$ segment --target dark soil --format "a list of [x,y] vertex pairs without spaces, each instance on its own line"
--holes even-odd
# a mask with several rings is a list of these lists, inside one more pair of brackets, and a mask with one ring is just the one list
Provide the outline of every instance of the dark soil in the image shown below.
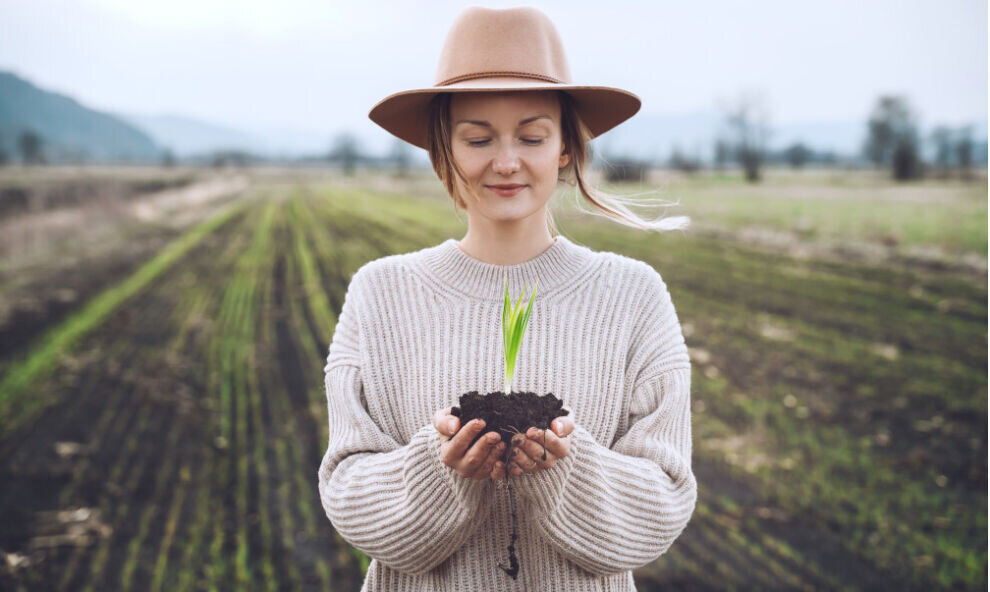
[[[127,277],[149,260],[182,232],[165,227],[157,228],[147,227],[140,237],[128,244],[128,248],[70,263],[53,262],[22,286],[3,294],[2,299],[9,312],[0,318],[0,363],[4,363],[21,354],[48,329],[55,326],[101,291]],[[13,280],[0,271],[0,287]]]
[[511,438],[518,433],[525,434],[530,427],[549,429],[550,422],[557,417],[566,416],[569,412],[562,408],[563,402],[551,393],[541,396],[531,392],[513,392],[508,396],[500,391],[481,396],[476,390],[460,395],[460,405],[452,407],[451,414],[460,418],[462,426],[471,420],[479,418],[485,421],[485,427],[472,441],[471,446],[487,432],[497,431],[508,449],[511,444]]
[[[509,460],[516,452],[511,440],[515,434],[525,434],[531,426],[544,430],[549,429],[550,423],[555,418],[567,415],[568,411],[563,409],[563,402],[551,393],[541,396],[531,392],[513,392],[508,395],[498,391],[481,396],[476,390],[460,395],[459,401],[460,405],[452,407],[451,414],[460,418],[461,426],[474,419],[481,419],[485,421],[485,427],[471,442],[471,447],[485,433],[494,431],[499,433],[506,446],[506,450],[502,460],[505,467],[505,481],[509,482]],[[513,488],[509,485],[511,512],[511,523],[510,542],[508,546],[509,556],[509,567],[499,563],[499,567],[514,579],[518,576],[519,564],[515,552],[515,543],[518,537],[516,507]],[[545,439],[542,459],[546,460]]]

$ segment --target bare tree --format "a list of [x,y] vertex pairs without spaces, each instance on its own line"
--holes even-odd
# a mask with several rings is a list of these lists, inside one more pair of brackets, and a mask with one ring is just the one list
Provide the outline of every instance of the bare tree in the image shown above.
[[731,157],[731,150],[729,142],[724,139],[720,138],[716,140],[714,148],[714,169],[721,171],[724,166],[727,165]]
[[918,155],[919,145],[916,117],[906,99],[898,96],[880,96],[868,122],[868,134],[864,150],[869,160],[879,167],[891,166],[896,180],[906,180],[920,177],[922,172],[921,162]]
[[973,143],[972,136],[973,130],[971,124],[958,129],[956,143],[955,142],[956,163],[962,178],[969,181],[973,178],[971,169],[973,157]]
[[742,94],[735,102],[722,107],[726,117],[726,124],[730,132],[732,140],[731,146],[737,161],[744,169],[747,182],[758,182],[760,178],[760,170],[765,157],[766,146],[770,135],[767,103],[763,95],[755,93]]
[[953,134],[951,129],[946,126],[937,126],[932,132],[930,136],[930,140],[934,147],[934,164],[936,171],[936,175],[940,178],[944,179],[948,177],[950,168],[952,163],[953,141]]
[[346,175],[353,175],[358,161],[360,157],[357,140],[351,133],[340,133],[335,139],[329,154],[329,160],[340,164],[341,168]]
[[700,167],[700,163],[698,159],[687,156],[682,152],[679,146],[675,144],[668,162],[670,167],[685,173],[690,174],[697,172]]
[[232,149],[224,149],[215,151],[210,154],[210,163],[213,168],[221,169],[229,167],[242,168],[251,164],[254,158],[250,153],[242,150]]
[[902,137],[897,140],[894,148],[893,159],[893,175],[896,180],[906,180],[915,179],[921,177],[923,172],[923,166],[918,154],[917,137]]
[[394,167],[396,177],[401,178],[408,176],[411,162],[411,155],[408,143],[396,137],[389,158]]
[[21,133],[18,142],[18,146],[23,163],[28,165],[44,163],[43,146],[43,142],[39,134],[30,129]]
[[811,158],[812,154],[811,150],[801,142],[790,144],[784,151],[784,156],[788,163],[792,168],[799,169],[803,167]]
[[604,149],[601,159],[601,163],[606,181],[610,183],[641,183],[645,180],[647,172],[647,163],[641,160],[628,156],[620,156],[608,154]]

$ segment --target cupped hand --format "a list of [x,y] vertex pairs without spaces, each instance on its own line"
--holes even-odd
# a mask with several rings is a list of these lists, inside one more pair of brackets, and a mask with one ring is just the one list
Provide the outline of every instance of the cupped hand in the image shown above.
[[472,440],[484,429],[485,421],[478,419],[472,420],[461,429],[459,418],[450,414],[451,407],[436,411],[433,424],[441,436],[441,455],[443,463],[454,469],[458,474],[467,479],[480,480],[488,479],[494,470],[496,463],[505,450],[505,444],[501,442],[501,437],[495,432],[489,432],[471,445]]
[[[530,473],[551,468],[557,461],[568,456],[575,424],[572,417],[569,415],[556,418],[552,421],[550,430],[544,430],[533,427],[524,434],[518,434],[513,437],[513,443],[517,443],[514,447],[514,455],[509,462],[509,475],[514,476],[520,475],[524,472]],[[501,459],[494,466],[490,475],[493,480],[501,480],[505,478],[505,465]]]

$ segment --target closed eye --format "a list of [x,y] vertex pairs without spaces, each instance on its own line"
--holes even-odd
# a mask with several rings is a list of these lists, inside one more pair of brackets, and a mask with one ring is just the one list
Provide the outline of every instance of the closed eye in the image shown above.
[[[542,138],[522,138],[521,140],[525,143],[529,145],[538,145],[544,142]],[[478,147],[483,146],[489,143],[490,141],[488,138],[483,140],[468,140],[467,142],[470,146],[474,146]]]

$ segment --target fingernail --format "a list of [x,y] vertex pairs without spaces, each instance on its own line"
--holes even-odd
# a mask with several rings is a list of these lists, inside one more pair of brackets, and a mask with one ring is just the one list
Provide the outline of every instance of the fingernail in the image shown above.
[[485,424],[484,420],[477,419],[479,420],[475,420],[476,422],[477,427],[482,428],[486,425]]
[[490,432],[488,436],[487,435],[488,441],[493,443],[495,442],[499,439],[499,435],[497,433],[491,432]]
[[559,434],[562,429],[562,422],[558,421],[554,421],[554,430]]
[[457,420],[455,419],[450,419],[448,423],[450,431],[452,432],[456,430],[457,426]]

